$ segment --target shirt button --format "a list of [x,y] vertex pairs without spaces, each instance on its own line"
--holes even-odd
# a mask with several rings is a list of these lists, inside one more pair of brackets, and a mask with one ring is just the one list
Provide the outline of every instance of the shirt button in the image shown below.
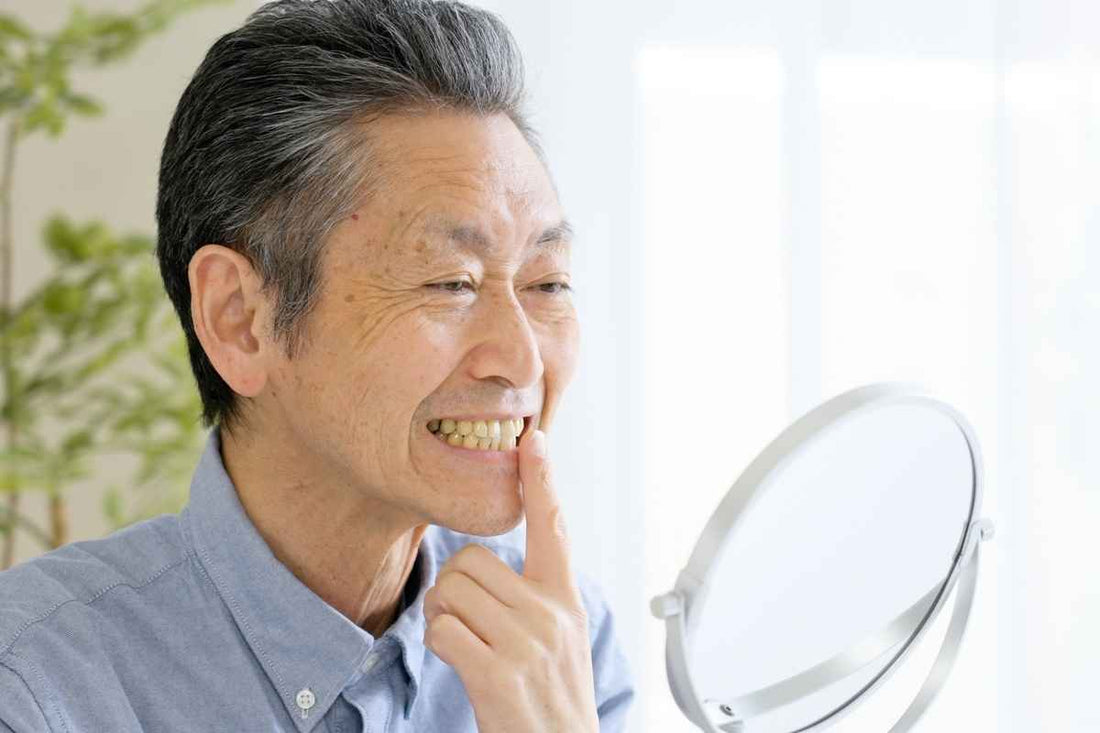
[[368,656],[362,666],[363,672],[369,672],[376,665],[378,661],[378,657],[372,654]]
[[315,703],[315,694],[308,688],[304,688],[297,693],[296,702],[301,710],[306,711],[313,707]]

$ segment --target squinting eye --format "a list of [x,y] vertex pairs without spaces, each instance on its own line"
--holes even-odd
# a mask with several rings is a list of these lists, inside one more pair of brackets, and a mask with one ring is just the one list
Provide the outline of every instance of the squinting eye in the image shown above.
[[438,288],[446,291],[446,292],[457,293],[461,292],[461,288],[457,289],[454,289],[446,287],[452,285],[467,286],[473,291],[473,284],[467,281],[451,281],[449,282],[430,284],[428,287]]
[[552,291],[543,290],[542,292],[549,294],[560,294],[566,291],[571,291],[572,287],[568,283],[562,282],[550,282],[548,283],[544,283],[539,286],[540,288],[544,288],[548,286],[560,286],[560,290]]

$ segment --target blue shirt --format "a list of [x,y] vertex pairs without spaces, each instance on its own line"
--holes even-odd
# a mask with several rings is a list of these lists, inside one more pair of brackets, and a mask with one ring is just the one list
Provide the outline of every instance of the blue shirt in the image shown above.
[[[525,551],[506,534],[486,539],[432,526],[424,533],[398,618],[377,640],[325,602],[277,560],[244,511],[222,461],[217,429],[212,429],[194,475],[188,505],[178,514],[166,514],[128,526],[102,539],[71,543],[0,573],[0,731],[71,733],[122,733],[130,731],[322,731],[330,733],[477,730],[473,710],[458,674],[424,646],[423,598],[445,560],[468,542],[480,542],[521,573]],[[634,694],[632,679],[606,600],[589,576],[578,572],[576,579],[588,612],[596,701],[602,731],[621,731]]]

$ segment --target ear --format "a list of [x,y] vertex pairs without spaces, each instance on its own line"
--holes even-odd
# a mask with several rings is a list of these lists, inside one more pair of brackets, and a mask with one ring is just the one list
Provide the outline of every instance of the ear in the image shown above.
[[245,256],[223,245],[206,244],[193,255],[188,268],[191,298],[191,316],[196,335],[216,371],[235,392],[246,397],[254,397],[261,392],[266,382],[270,347],[266,332],[269,309],[266,297],[260,293],[260,279]]

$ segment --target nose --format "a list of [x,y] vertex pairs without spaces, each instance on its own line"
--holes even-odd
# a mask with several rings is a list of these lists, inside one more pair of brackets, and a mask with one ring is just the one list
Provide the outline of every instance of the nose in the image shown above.
[[479,313],[473,328],[478,340],[474,353],[472,371],[476,379],[496,379],[517,390],[536,386],[543,376],[544,368],[537,336],[525,310],[510,287],[501,289],[490,297],[484,298],[478,305]]

